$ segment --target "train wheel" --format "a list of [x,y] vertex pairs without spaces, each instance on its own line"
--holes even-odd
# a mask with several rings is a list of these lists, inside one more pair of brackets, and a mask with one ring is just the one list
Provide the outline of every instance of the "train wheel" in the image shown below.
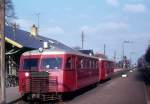
[[27,94],[24,94],[22,97],[23,101],[27,102]]
[[23,101],[27,102],[31,100],[31,95],[29,94],[24,94],[22,97]]
[[76,94],[75,92],[68,92],[70,93],[65,93],[62,95],[62,99],[65,101],[70,100],[74,98]]

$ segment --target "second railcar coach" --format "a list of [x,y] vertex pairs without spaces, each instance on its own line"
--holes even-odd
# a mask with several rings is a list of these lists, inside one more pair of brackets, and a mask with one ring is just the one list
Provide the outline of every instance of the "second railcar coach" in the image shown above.
[[114,62],[110,60],[104,59],[99,58],[99,80],[101,81],[106,80],[112,77],[112,76],[114,72]]

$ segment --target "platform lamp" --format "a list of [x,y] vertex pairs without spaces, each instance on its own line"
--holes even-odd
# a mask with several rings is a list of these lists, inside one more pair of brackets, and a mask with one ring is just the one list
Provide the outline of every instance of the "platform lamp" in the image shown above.
[[122,55],[123,67],[124,69],[124,66],[125,62],[124,64],[125,59],[124,61],[125,54],[125,50],[124,45],[126,44],[130,44],[134,42],[132,41],[126,40],[122,42]]
[[134,53],[136,52],[130,52],[130,61],[132,66],[132,55],[136,54]]

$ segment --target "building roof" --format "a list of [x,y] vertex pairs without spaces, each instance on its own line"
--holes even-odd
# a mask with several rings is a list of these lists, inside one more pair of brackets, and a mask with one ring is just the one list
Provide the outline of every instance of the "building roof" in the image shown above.
[[[51,46],[62,49],[69,50],[75,50],[65,45],[64,44],[57,41],[53,39],[47,38],[39,35],[35,36],[31,35],[31,33],[20,29],[16,28],[14,32],[14,29],[12,27],[8,26],[6,26],[5,29],[5,37],[6,41],[9,41],[11,43],[15,43],[12,45],[16,44],[15,45],[29,48],[37,49],[41,47],[43,47],[43,42],[49,42],[50,46]],[[22,47],[18,47],[20,48]]]
[[80,52],[88,55],[94,55],[93,50],[85,50],[81,49],[83,50],[79,50]]
[[106,55],[99,53],[97,53],[93,56],[103,59],[108,59]]

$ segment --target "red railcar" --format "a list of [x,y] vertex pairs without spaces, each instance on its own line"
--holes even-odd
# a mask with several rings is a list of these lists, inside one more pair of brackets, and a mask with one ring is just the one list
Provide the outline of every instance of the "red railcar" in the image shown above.
[[106,59],[103,59],[99,58],[99,79],[100,81],[105,80],[109,78],[111,78],[111,77],[114,72],[114,62]]
[[26,52],[22,55],[20,60],[19,79],[19,90],[22,95],[24,95],[25,98],[31,95],[30,97],[37,96],[35,97],[39,96],[42,97],[46,95],[53,95],[53,93],[57,93],[56,92],[60,94],[68,92],[73,92],[77,90],[90,85],[98,82],[99,80],[99,70],[98,65],[99,61],[98,58],[91,56],[83,54],[77,51],[68,51],[60,49],[50,49],[48,50],[43,50],[45,51],[41,52],[38,50]]

